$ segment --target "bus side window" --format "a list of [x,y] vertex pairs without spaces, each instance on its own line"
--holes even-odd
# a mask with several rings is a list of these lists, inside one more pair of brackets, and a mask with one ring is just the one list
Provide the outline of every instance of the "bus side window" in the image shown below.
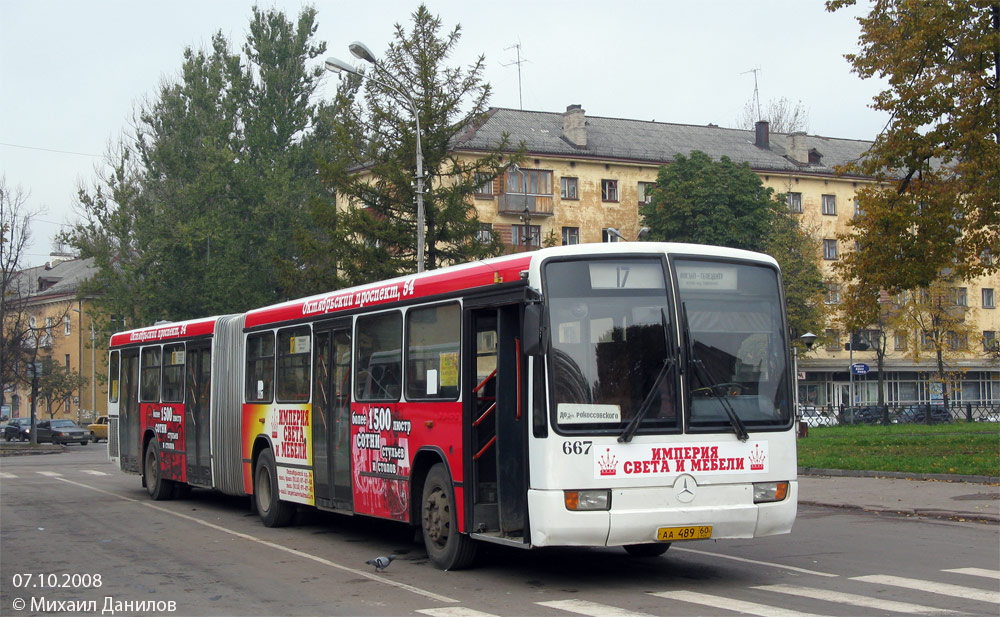
[[185,348],[183,344],[166,345],[163,350],[163,403],[181,403],[184,399],[184,379]]
[[391,312],[358,318],[356,331],[355,366],[355,395],[358,400],[377,401],[397,401],[400,395],[402,382],[401,363],[402,331],[402,317],[398,311]]
[[309,381],[310,373],[311,347],[311,337],[309,327],[282,330],[278,332],[277,369],[277,398],[278,402],[303,403],[309,401],[310,387]]
[[407,343],[406,360],[407,370],[406,399],[457,399],[459,392],[459,354],[461,334],[461,311],[457,302],[425,308],[413,309],[407,313]]
[[141,352],[141,361],[139,399],[142,402],[159,402],[160,391],[161,349],[159,346],[143,348]]
[[246,372],[245,376],[246,396],[246,401],[260,403],[271,402],[274,376],[274,335],[272,331],[248,336],[246,348]]

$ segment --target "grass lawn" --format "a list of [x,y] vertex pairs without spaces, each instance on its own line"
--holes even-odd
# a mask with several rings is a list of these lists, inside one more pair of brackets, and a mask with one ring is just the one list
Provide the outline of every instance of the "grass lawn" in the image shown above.
[[798,440],[798,460],[800,466],[817,468],[970,475],[1000,475],[1000,423],[959,423],[937,425],[863,425],[810,428],[808,437]]

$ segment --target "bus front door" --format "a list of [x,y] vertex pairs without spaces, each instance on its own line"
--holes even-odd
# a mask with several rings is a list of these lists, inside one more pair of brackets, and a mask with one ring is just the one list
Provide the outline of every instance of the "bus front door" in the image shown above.
[[121,376],[121,387],[119,413],[119,439],[120,463],[122,471],[140,472],[141,443],[139,439],[140,423],[140,413],[138,399],[139,361],[139,349],[124,349],[122,353]]
[[188,343],[185,360],[186,383],[185,428],[187,478],[189,483],[208,487],[212,487],[210,435],[211,349],[209,341]]
[[472,511],[471,532],[516,543],[527,543],[527,478],[526,449],[527,431],[525,363],[519,360],[520,312],[519,304],[469,310],[470,335],[466,354],[466,411],[469,448],[466,449],[473,487],[471,493]]
[[317,328],[314,337],[314,380],[311,430],[312,434],[314,481],[316,506],[349,511],[353,509],[353,494],[351,486],[351,447],[350,407],[351,385],[351,345],[350,320],[345,320],[324,328]]

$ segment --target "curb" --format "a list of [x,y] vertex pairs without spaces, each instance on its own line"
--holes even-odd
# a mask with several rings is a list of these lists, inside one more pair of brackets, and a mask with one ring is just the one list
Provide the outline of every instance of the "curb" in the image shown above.
[[1000,477],[994,476],[974,475],[938,474],[929,474],[881,471],[855,470],[829,469],[797,467],[798,475],[812,476],[875,478],[884,478],[963,483],[986,484],[1000,484]]
[[988,513],[951,511],[935,509],[883,508],[840,503],[833,503],[810,500],[799,500],[799,504],[804,505],[862,511],[877,514],[886,514],[906,517],[913,516],[921,516],[937,518],[941,519],[1000,524],[1000,516]]
[[56,446],[52,445],[44,446],[46,445],[37,446],[33,448],[29,445],[6,445],[0,445],[0,457],[58,454],[65,452],[65,447],[61,445]]

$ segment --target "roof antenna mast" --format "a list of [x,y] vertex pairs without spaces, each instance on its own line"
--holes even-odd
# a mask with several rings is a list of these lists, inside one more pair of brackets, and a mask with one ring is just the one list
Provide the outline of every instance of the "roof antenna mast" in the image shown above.
[[757,120],[759,121],[763,120],[760,105],[759,98],[758,81],[757,76],[761,71],[759,66],[744,72],[741,74],[754,73],[754,80],[755,84],[753,96],[757,111]]
[[502,66],[506,67],[517,64],[518,76],[519,106],[519,109],[523,111],[523,104],[521,80],[521,64],[530,61],[521,57],[521,44],[519,40],[517,43],[505,49],[505,50],[516,49],[517,60],[503,65]]

